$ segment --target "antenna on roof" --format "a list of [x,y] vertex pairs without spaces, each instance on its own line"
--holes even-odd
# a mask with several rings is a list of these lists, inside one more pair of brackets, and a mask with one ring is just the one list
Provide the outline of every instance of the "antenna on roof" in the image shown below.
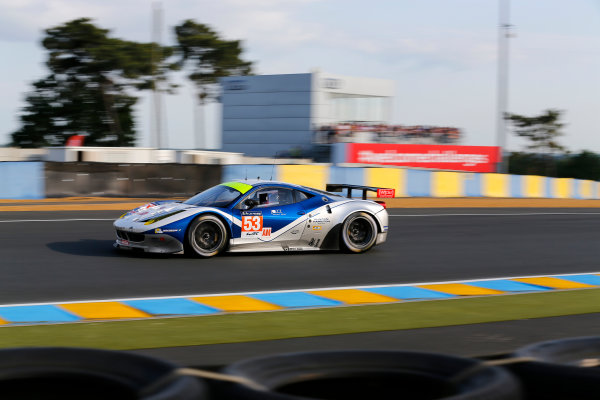
[[247,180],[247,167],[245,170],[245,180]]
[[274,158],[272,165],[272,168],[270,180],[272,181],[274,169],[275,161],[276,161],[278,152],[276,152]]

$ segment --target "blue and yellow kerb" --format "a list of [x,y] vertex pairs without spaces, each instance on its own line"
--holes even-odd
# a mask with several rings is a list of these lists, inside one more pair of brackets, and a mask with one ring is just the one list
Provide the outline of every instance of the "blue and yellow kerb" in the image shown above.
[[483,296],[594,288],[600,287],[600,273],[523,277],[453,282],[440,282],[400,285],[388,285],[342,288],[323,288],[300,290],[172,297],[164,298],[150,298],[73,302],[60,302],[49,304],[34,304],[0,305],[0,325],[5,326],[83,322],[187,316],[194,316],[251,312],[264,312],[271,311],[373,304],[385,304],[409,301],[436,300],[474,296]]

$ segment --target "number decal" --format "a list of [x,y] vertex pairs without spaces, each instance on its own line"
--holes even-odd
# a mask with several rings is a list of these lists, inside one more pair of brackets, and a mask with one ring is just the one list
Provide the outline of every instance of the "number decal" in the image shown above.
[[254,215],[252,216],[242,216],[242,232],[250,232],[261,231],[263,226],[263,217],[261,216]]

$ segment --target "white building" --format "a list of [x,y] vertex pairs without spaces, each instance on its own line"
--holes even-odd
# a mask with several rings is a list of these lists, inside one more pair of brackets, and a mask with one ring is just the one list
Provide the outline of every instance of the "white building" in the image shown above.
[[394,93],[394,81],[370,78],[349,77],[315,71],[311,73],[303,74],[268,75],[227,77],[220,80],[223,88],[222,101],[222,142],[224,151],[245,153],[251,156],[274,156],[278,154],[293,154],[299,150],[305,151],[310,150],[315,135],[314,131],[321,126],[341,122],[359,121],[369,123],[389,123],[392,118],[392,105]]

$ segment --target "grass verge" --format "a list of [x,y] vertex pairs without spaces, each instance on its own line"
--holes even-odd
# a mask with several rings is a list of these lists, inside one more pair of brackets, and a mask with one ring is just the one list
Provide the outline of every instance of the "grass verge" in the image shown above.
[[446,326],[600,312],[600,288],[556,292],[455,299],[439,301],[428,301],[352,307],[289,311],[143,320],[8,327],[0,327],[0,347],[39,346],[75,346],[111,349],[131,349],[242,342],[300,337]]

